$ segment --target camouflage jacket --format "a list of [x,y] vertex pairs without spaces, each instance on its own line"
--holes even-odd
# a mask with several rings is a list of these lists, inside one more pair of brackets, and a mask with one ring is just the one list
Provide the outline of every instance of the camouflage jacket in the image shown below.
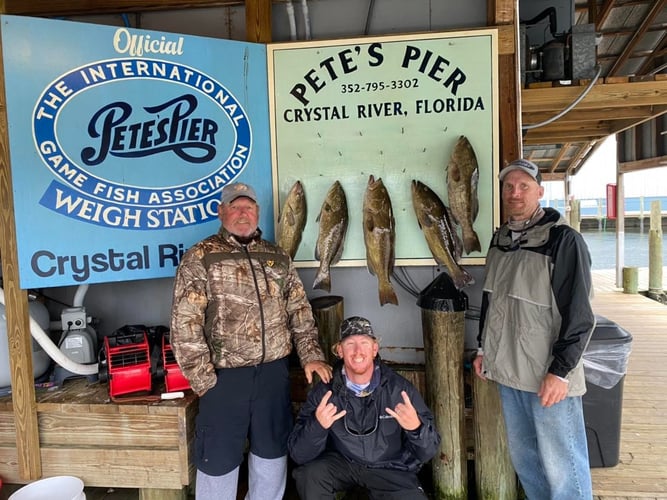
[[215,368],[252,366],[289,356],[294,342],[302,366],[312,361],[325,359],[318,342],[318,332],[303,285],[288,255],[279,247],[261,238],[261,231],[248,245],[242,245],[222,227],[219,232],[197,243],[184,254],[177,271],[174,286],[171,322],[170,340],[178,365],[196,393],[202,394],[216,384]]

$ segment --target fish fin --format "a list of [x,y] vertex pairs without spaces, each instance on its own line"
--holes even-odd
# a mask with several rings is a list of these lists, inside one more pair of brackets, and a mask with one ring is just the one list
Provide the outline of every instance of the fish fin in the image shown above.
[[331,265],[333,265],[337,264],[340,260],[341,259],[344,248],[344,242],[342,241],[341,240],[340,244],[333,255],[333,257],[331,261]]
[[372,216],[368,216],[364,218],[363,226],[364,224],[364,230],[370,233],[372,233],[375,226],[373,224],[373,218]]
[[423,224],[420,224],[420,227],[425,227],[429,229],[435,225],[437,224],[437,219],[433,216],[430,214],[426,214],[424,218],[423,219]]
[[479,177],[479,168],[475,169],[471,178],[471,191],[470,198],[471,214],[473,222],[477,218],[479,211],[478,189]]
[[333,259],[332,257],[331,266],[339,262],[343,254],[348,222],[347,218],[342,222],[341,235],[339,245],[333,254]]
[[448,205],[444,205],[444,208],[446,213],[446,217],[450,220],[456,225],[460,225],[459,221],[452,210],[451,209]]
[[[451,235],[452,242],[453,246],[453,256],[455,261],[459,260],[462,254],[464,246],[461,238],[458,233],[456,228],[459,224],[456,224],[456,220],[452,212],[449,207],[445,205],[445,222]],[[449,222],[453,222],[453,224]]]

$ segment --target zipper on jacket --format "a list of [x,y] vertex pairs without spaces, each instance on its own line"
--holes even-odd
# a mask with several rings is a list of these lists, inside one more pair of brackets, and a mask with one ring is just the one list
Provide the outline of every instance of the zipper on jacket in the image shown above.
[[[260,360],[258,364],[262,364],[264,362],[266,350],[265,325],[263,306],[261,298],[261,295],[255,270],[254,268],[252,259],[249,252],[246,244],[242,244],[243,251],[244,251],[248,260],[252,274],[258,301],[258,304],[260,316],[262,341],[262,355]],[[267,294],[268,292],[268,281],[267,283]],[[265,277],[266,280],[266,274]]]

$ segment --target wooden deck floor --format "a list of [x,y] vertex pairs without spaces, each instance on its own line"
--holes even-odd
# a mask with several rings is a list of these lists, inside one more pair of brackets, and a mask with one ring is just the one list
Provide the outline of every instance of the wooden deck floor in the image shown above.
[[[632,334],[632,347],[623,388],[623,400],[620,451],[620,463],[614,467],[592,469],[594,495],[597,500],[667,499],[667,306],[650,299],[641,294],[625,294],[615,287],[615,271],[593,271],[595,294],[593,305],[595,312],[613,321]],[[646,269],[639,269],[639,291],[648,289],[648,274]]]

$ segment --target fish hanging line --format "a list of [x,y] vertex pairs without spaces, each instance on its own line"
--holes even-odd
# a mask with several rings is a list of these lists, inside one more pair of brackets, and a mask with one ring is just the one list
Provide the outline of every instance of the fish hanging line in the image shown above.
[[537,124],[522,125],[522,130],[527,130],[536,128],[547,125],[560,118],[574,108],[590,91],[600,75],[601,71],[601,65],[597,64],[596,67],[596,74],[583,92],[569,105],[563,110],[554,116],[542,122],[536,123]]

